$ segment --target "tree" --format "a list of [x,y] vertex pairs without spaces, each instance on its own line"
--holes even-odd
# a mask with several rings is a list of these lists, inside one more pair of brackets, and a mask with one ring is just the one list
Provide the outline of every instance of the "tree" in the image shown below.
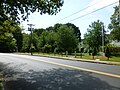
[[11,52],[16,51],[16,40],[14,39],[12,34],[7,32],[5,33],[4,34],[0,36],[0,52]]
[[79,41],[80,43],[81,41],[81,34],[79,28],[75,26],[75,25],[71,23],[68,23],[64,25],[68,25],[66,26],[73,28],[74,32],[74,34],[75,34]]
[[25,52],[29,52],[30,48],[30,38],[29,40],[30,35],[25,33],[23,33],[23,40],[22,44],[23,42],[22,51]]
[[[57,46],[56,44],[57,36],[55,32],[51,32],[45,31],[41,34],[39,41],[39,46],[40,48],[45,50],[46,51],[47,50],[47,52],[53,52],[54,50]],[[49,48],[50,49],[48,49],[48,48]],[[46,49],[46,48],[47,48],[47,49]]]
[[38,38],[37,34],[33,33],[32,36],[32,43],[35,51],[39,51],[39,36]]
[[34,33],[38,36],[39,36],[43,33],[42,32],[46,30],[46,29],[41,28],[39,29],[34,29],[33,33]]
[[110,56],[110,52],[109,47],[106,47],[105,54],[105,55],[108,59],[109,61]]
[[16,29],[12,32],[13,36],[16,40],[16,43],[18,52],[20,52],[22,48],[23,42],[23,37],[22,30],[18,24],[16,24],[15,27]]
[[60,30],[59,29],[63,24],[58,23],[54,25],[54,27],[53,31],[56,32],[58,31],[56,30]]
[[54,50],[57,46],[57,33],[55,32],[50,32],[47,37],[47,44],[50,45],[51,45],[51,51],[54,52]]
[[47,28],[46,27],[46,31],[53,32],[54,30],[55,29],[51,26]]
[[43,50],[44,52],[44,48],[43,48],[47,43],[46,36],[48,36],[49,32],[44,31],[44,33],[43,31],[39,38],[39,49]]
[[53,30],[54,32],[58,32],[56,31],[60,29],[57,28],[59,28],[63,25],[67,25],[69,28],[73,28],[74,33],[80,42],[81,40],[81,35],[80,31],[78,27],[71,23],[62,24],[58,23],[54,25]]
[[119,7],[117,6],[113,8],[115,9],[115,10],[113,14],[110,19],[111,19],[111,22],[108,27],[111,31],[110,35],[112,40],[115,40],[120,41],[120,24],[119,11]]
[[57,45],[59,50],[64,51],[73,52],[71,51],[75,50],[78,44],[78,41],[74,33],[74,32],[73,28],[69,27],[66,25],[61,25],[63,26],[59,27],[57,31],[58,31],[57,34],[58,38],[57,36]]
[[102,46],[102,30],[104,34],[104,41],[106,45],[107,41],[106,41],[105,37],[106,39],[105,34],[106,36],[105,32],[106,32],[103,28],[103,23],[98,20],[96,21],[94,21],[90,26],[89,24],[89,29],[88,27],[87,32],[84,36],[84,43],[90,46],[88,47],[93,49],[94,50],[92,51],[97,50],[97,53],[99,51],[99,47]]
[[28,18],[28,15],[30,15],[30,13],[33,13],[37,11],[40,12],[41,16],[43,14],[49,13],[47,14],[51,15],[55,14],[60,11],[60,8],[63,4],[63,0],[1,0],[0,3],[0,21],[3,20],[5,20],[9,18],[14,21],[18,20],[17,21],[21,20],[20,19],[19,16],[20,14],[23,19],[24,20]]
[[17,37],[18,33],[21,33],[21,30],[19,26],[17,26],[19,25],[15,23],[9,19],[9,20],[4,21],[2,24],[1,26],[0,24],[0,51],[3,52],[9,52],[16,51],[17,48],[21,49],[22,45],[22,42],[20,38],[19,37],[19,41]]

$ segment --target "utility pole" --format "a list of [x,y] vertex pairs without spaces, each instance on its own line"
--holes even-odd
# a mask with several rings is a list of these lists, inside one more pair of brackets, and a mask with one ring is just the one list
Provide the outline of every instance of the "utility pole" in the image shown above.
[[119,7],[118,5],[119,11],[118,15],[119,27],[120,25],[120,0],[119,1]]
[[102,50],[104,56],[104,24],[102,27]]
[[30,49],[31,55],[33,55],[32,50],[32,33],[33,29],[35,28],[31,28],[36,25],[32,24],[27,24],[28,26],[28,31],[30,31],[31,32],[30,45]]

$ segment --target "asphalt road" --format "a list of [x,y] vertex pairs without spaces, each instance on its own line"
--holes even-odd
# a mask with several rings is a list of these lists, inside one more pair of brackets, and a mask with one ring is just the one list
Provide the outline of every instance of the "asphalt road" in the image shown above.
[[107,65],[101,64],[91,63],[76,61],[72,61],[59,59],[43,57],[26,55],[9,54],[5,53],[7,54],[0,53],[0,74],[2,74],[5,80],[4,86],[5,88],[5,90],[120,90],[120,66]]

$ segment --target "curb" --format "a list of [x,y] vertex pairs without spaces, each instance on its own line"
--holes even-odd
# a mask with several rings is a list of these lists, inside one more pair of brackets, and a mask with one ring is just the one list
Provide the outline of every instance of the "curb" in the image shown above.
[[106,61],[92,60],[84,59],[73,58],[65,57],[51,56],[47,55],[39,55],[35,54],[32,56],[37,56],[46,57],[60,59],[62,59],[76,61],[86,62],[95,63],[101,64],[114,65],[120,65],[120,62],[116,62]]
[[[113,65],[120,65],[120,62],[116,62],[106,61],[100,61],[96,59],[97,60],[93,60],[83,59],[74,58],[66,57],[62,57],[56,56],[44,55],[38,54],[40,55],[36,54],[31,55],[33,56],[37,56],[46,57],[60,59],[68,60],[75,61],[79,61],[83,62],[96,63],[100,64]],[[23,54],[23,52],[22,55],[29,55],[32,56],[29,54]],[[15,53],[17,54],[21,54],[21,53]]]

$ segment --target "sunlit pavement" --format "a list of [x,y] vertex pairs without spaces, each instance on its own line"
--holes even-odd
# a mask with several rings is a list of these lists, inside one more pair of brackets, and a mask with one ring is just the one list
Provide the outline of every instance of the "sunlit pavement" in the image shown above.
[[[46,63],[49,62],[53,62],[76,67],[80,68],[84,68],[92,70],[104,72],[113,74],[118,75],[120,75],[120,67],[118,66],[106,65],[91,63],[83,62],[71,61],[59,59],[43,57],[31,56],[25,55],[7,54],[1,54],[0,52],[0,73],[3,74],[5,81],[4,85],[5,89],[6,90],[120,90],[120,78],[118,78],[106,75],[101,74],[97,74],[92,72],[85,71],[58,65],[57,65],[50,63]],[[44,60],[48,62],[41,61]]]

